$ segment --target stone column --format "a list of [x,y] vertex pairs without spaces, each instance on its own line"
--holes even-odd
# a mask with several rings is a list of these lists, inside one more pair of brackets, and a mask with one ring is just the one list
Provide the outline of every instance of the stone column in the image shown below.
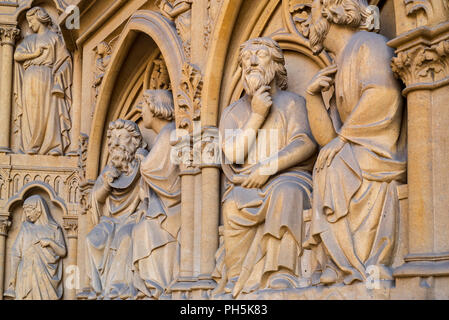
[[[64,283],[64,300],[75,300],[77,286],[79,286],[80,275],[79,274],[79,269],[77,266],[77,253],[78,231],[78,217],[64,217],[64,222],[63,226],[66,231],[68,240],[67,249],[67,262],[64,266],[64,277],[63,275]],[[70,279],[65,278],[70,276]]]
[[192,136],[189,134],[182,137],[181,141],[175,147],[178,152],[178,158],[180,161],[181,191],[181,214],[180,249],[180,260],[179,275],[177,281],[170,289],[173,294],[173,299],[188,299],[192,286],[197,280],[194,274],[194,245],[195,213],[195,176],[201,172],[198,167],[193,165],[193,159]]
[[[410,23],[413,27],[389,42],[390,46],[396,48],[397,57],[392,60],[393,71],[402,79],[406,86],[403,94],[407,97],[408,125],[408,239],[408,254],[404,259],[405,263],[397,268],[394,273],[398,292],[409,292],[407,298],[425,299],[448,298],[449,276],[449,238],[446,233],[449,228],[449,166],[447,162],[449,151],[449,117],[447,98],[449,94],[449,14],[442,18],[443,10],[433,12],[440,0],[426,1],[426,5],[413,7],[417,1],[395,2],[398,25],[405,25],[408,19],[416,19],[416,24]],[[404,18],[399,17],[400,12],[405,12]]]
[[71,146],[70,144],[68,155],[73,156],[78,156],[78,140],[80,135],[80,131],[82,115],[82,101],[81,103],[82,95],[82,50],[80,49],[75,52],[73,62],[73,85],[72,89],[73,93],[72,112],[72,118],[71,141]]
[[6,153],[11,152],[10,145],[10,129],[12,105],[12,95],[13,65],[14,63],[13,58],[15,42],[21,31],[16,26],[10,25],[0,25],[0,33],[2,49],[2,56],[0,90],[0,114],[2,115],[0,118],[0,152]]
[[6,239],[8,234],[8,230],[11,225],[11,222],[7,219],[0,219],[0,300],[3,300],[4,284],[5,279],[6,275],[5,276],[5,271],[6,245]]
[[199,279],[203,285],[202,289],[207,291],[215,288],[215,283],[212,279],[212,273],[215,267],[215,255],[217,251],[219,238],[218,231],[219,225],[220,203],[220,154],[218,128],[212,127],[202,127],[202,149],[201,157],[202,179],[202,190],[206,190],[207,194],[203,193],[202,199],[201,240],[201,262]]

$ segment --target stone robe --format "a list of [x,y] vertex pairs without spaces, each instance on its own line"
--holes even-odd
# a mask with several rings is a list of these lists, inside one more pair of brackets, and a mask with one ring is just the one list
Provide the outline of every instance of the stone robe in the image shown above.
[[47,48],[40,57],[20,63],[15,64],[14,96],[18,107],[17,115],[15,119],[15,129],[19,134],[19,149],[23,152],[33,154],[46,154],[63,155],[70,144],[69,130],[71,129],[70,110],[72,98],[71,92],[72,80],[72,63],[70,55],[65,47],[61,36],[48,29],[44,34],[32,34],[26,37],[17,47],[16,52],[27,54],[33,53],[39,48]]
[[123,299],[134,298],[137,293],[133,285],[134,281],[134,275],[132,269],[132,230],[135,225],[136,215],[141,203],[139,195],[140,185],[140,165],[135,163],[131,174],[127,177],[124,173],[110,185],[111,189],[105,201],[101,199],[106,183],[103,178],[103,172],[109,169],[108,165],[97,180],[93,188],[91,202],[93,215],[99,218],[99,222],[87,236],[87,248],[86,252],[87,270],[91,283],[92,289],[98,294],[102,294],[105,299],[114,299],[119,297]]
[[62,298],[63,294],[63,287],[62,278],[63,272],[62,257],[56,254],[50,246],[46,247],[42,247],[39,241],[43,239],[48,239],[52,240],[59,246],[64,248],[66,247],[62,229],[51,217],[47,207],[46,208],[41,199],[39,205],[42,212],[40,218],[34,223],[26,221],[23,222],[16,239],[11,250],[11,257],[16,257],[20,259],[16,276],[15,298],[18,300],[57,300]]
[[314,188],[311,233],[312,237],[305,243],[307,247],[322,240],[337,270],[343,271],[345,283],[350,283],[355,279],[364,280],[366,268],[372,265],[380,266],[382,277],[388,278],[389,269],[384,267],[390,265],[394,246],[399,210],[397,187],[406,177],[406,163],[405,135],[401,135],[401,127],[403,120],[401,91],[398,82],[394,79],[390,66],[393,51],[387,47],[385,38],[377,34],[364,31],[360,31],[353,36],[337,63],[338,69],[335,80],[336,113],[342,123],[333,123],[339,135],[348,141],[329,165],[319,172],[314,171]]
[[146,199],[147,207],[143,215],[134,229],[133,236],[133,262],[136,272],[141,280],[136,286],[149,297],[158,298],[168,287],[175,278],[178,272],[179,262],[179,244],[178,237],[181,221],[180,211],[181,207],[181,180],[179,174],[179,166],[173,163],[170,158],[171,147],[170,142],[170,136],[175,127],[174,122],[165,126],[158,135],[151,150],[142,163],[141,169],[143,193]]
[[[214,274],[226,274],[229,281],[239,282],[244,294],[267,286],[268,275],[285,267],[298,277],[300,273],[300,262],[303,222],[302,213],[304,209],[309,209],[311,205],[313,155],[307,160],[272,176],[262,188],[244,188],[232,182],[235,176],[249,174],[256,163],[262,160],[259,153],[251,153],[243,164],[228,163],[224,155],[222,167],[227,179],[225,193],[223,197],[224,233],[225,254],[221,256],[224,261],[217,261],[217,269]],[[266,131],[266,140],[260,144],[261,134],[256,137],[261,148],[266,147],[266,157],[277,154],[281,157],[288,156],[290,145],[297,142],[304,144],[314,144],[308,122],[304,99],[295,94],[278,90],[278,98],[273,98],[273,105],[261,129]],[[229,138],[226,134],[227,129],[242,129],[251,115],[250,97],[246,96],[224,110],[220,124],[220,133],[224,140]],[[226,265],[226,271],[219,271],[222,267]],[[271,137],[270,130],[276,134]]]

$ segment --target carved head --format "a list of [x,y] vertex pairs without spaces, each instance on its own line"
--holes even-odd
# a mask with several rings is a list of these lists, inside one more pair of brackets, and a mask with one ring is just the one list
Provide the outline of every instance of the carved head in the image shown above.
[[285,60],[282,50],[277,42],[267,37],[257,38],[251,39],[242,44],[240,48],[239,63],[242,69],[242,78],[245,91],[249,95],[253,95],[261,86],[270,85],[273,80],[275,80],[278,87],[282,90],[287,89],[287,71],[285,67]]
[[24,220],[34,224],[47,225],[52,226],[50,227],[58,228],[58,224],[54,220],[50,213],[49,209],[45,201],[40,195],[34,195],[27,198],[24,202],[23,206],[23,210]]
[[103,41],[99,43],[96,49],[96,52],[100,57],[104,57],[111,54],[112,50],[111,46],[107,43],[107,42]]
[[171,92],[167,90],[146,90],[143,95],[142,117],[145,128],[151,129],[154,118],[155,118],[167,121],[172,121],[174,118],[174,106],[173,97]]
[[45,9],[44,9],[40,7],[35,7],[29,10],[28,9],[26,16],[29,26],[32,30],[35,33],[39,31],[39,29],[42,25],[46,26],[50,26],[53,24],[50,16]]
[[309,38],[313,53],[318,55],[324,48],[324,42],[332,24],[342,25],[356,30],[361,29],[378,32],[380,28],[379,15],[379,11],[376,6],[368,5],[367,0],[314,0],[312,6]]
[[139,128],[135,122],[128,120],[118,119],[118,120],[111,122],[107,132],[108,146],[110,158],[110,165],[122,172],[129,173],[132,164],[135,160],[136,151],[143,146],[143,140]]

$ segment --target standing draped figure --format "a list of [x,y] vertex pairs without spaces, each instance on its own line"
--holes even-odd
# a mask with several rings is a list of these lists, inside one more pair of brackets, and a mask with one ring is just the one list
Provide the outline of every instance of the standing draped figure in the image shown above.
[[15,67],[14,94],[18,110],[15,120],[15,124],[19,139],[18,145],[19,151],[28,154],[35,154],[64,155],[70,144],[69,130],[71,129],[70,109],[72,100],[71,88],[72,84],[72,62],[71,57],[64,44],[63,38],[55,29],[50,16],[43,8],[35,7],[27,12],[28,23],[33,33],[25,37],[23,41],[17,46],[14,57],[16,62]]
[[40,195],[34,195],[25,200],[23,207],[23,222],[16,239],[11,250],[11,277],[9,283],[9,287],[5,293],[6,296],[20,300],[57,300],[62,298],[63,292],[62,275],[63,271],[62,264],[62,259],[66,254],[66,247],[62,229],[55,221],[51,215],[47,205]]

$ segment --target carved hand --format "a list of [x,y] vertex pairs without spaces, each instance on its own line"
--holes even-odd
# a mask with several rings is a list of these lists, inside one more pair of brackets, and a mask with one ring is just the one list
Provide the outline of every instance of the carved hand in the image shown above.
[[117,169],[111,168],[110,169],[104,172],[103,177],[105,181],[106,181],[108,185],[114,181],[115,179],[119,177],[120,174]]
[[339,136],[335,138],[321,150],[316,163],[315,166],[315,170],[319,171],[324,168],[325,165],[329,166],[337,153],[342,149],[346,142]]
[[256,92],[252,98],[251,104],[252,112],[262,116],[264,118],[266,117],[272,105],[272,99],[270,94],[269,91],[271,89],[270,86],[261,86]]
[[242,187],[247,188],[259,188],[263,187],[270,177],[270,175],[265,174],[262,169],[263,169],[261,165],[257,164],[253,169],[251,173],[248,177],[241,185]]
[[51,246],[52,242],[52,240],[45,238],[43,240],[42,238],[39,242],[39,243],[41,246],[42,247],[46,247]]
[[313,77],[309,84],[307,89],[307,93],[311,95],[314,95],[323,91],[328,91],[331,86],[334,82],[334,78],[335,74],[338,70],[336,65],[334,64],[321,70]]

